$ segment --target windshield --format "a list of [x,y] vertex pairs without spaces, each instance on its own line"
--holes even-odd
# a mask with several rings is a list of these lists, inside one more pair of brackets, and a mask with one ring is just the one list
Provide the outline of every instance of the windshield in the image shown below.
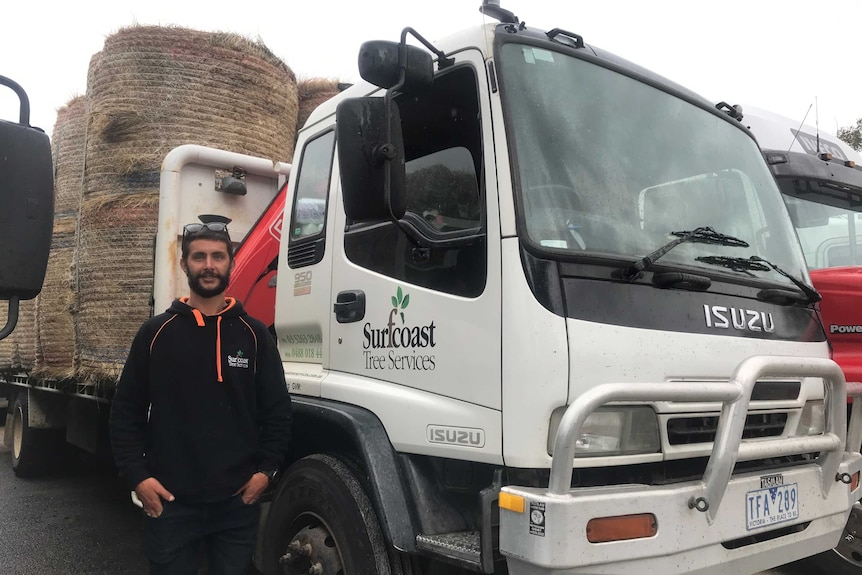
[[564,54],[521,44],[503,44],[498,65],[516,174],[521,237],[551,254],[632,261],[644,257],[676,237],[671,233],[705,227],[744,241],[738,245],[691,242],[682,244],[661,257],[661,266],[697,268],[698,274],[758,278],[782,284],[790,282],[772,271],[740,270],[712,265],[696,259],[704,256],[761,257],[807,280],[805,263],[774,180],[751,137],[731,123],[681,99],[616,72]]
[[805,258],[810,270],[846,266],[862,265],[862,214],[843,208],[826,205],[818,202],[791,196],[785,196],[786,203],[801,244]]

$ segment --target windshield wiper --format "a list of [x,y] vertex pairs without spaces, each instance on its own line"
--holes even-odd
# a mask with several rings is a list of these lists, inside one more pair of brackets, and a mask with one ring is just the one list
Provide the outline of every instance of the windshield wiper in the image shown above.
[[[800,289],[807,299],[807,303],[816,303],[822,299],[821,294],[815,289],[785,271],[776,265],[758,256],[751,256],[748,258],[742,258],[719,256],[704,256],[695,258],[696,260],[707,264],[725,267],[738,272],[761,271],[768,271],[773,270],[790,280],[794,285]],[[771,299],[769,290],[764,290],[764,299]]]
[[[742,272],[746,273],[752,271],[770,272],[771,268],[766,265],[759,263],[755,260],[738,257],[718,256],[701,256],[695,258],[695,260],[706,264],[724,267],[736,272]],[[753,277],[753,274],[747,274]]]
[[640,273],[653,265],[656,261],[678,245],[688,242],[705,243],[736,247],[749,247],[748,243],[738,238],[718,232],[710,227],[700,227],[693,230],[670,232],[678,238],[669,242],[633,264],[627,267],[622,271],[623,279],[630,281],[634,280]]

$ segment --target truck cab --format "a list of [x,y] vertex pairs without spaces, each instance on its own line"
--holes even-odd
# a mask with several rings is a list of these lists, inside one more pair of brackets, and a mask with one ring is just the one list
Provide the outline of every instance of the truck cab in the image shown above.
[[[399,42],[368,42],[359,53],[363,80],[315,110],[299,134],[285,196],[276,271],[266,284],[276,293],[273,326],[295,408],[296,436],[288,467],[268,512],[262,551],[265,570],[298,573],[318,565],[348,572],[433,571],[436,562],[484,573],[751,573],[832,548],[858,494],[859,454],[846,452],[846,390],[842,372],[830,357],[802,251],[775,180],[752,135],[735,119],[683,87],[589,44],[573,31],[533,29],[493,3],[485,3],[486,23],[433,44],[408,27]],[[164,216],[169,238],[183,225]]]
[[[410,474],[438,485],[447,478],[478,494],[494,485],[494,469],[506,470],[500,494],[500,549],[512,573],[536,565],[571,572],[623,572],[635,563],[668,572],[667,537],[674,537],[675,561],[684,571],[753,570],[809,554],[839,535],[833,525],[850,508],[847,487],[825,488],[820,468],[831,456],[810,459],[808,442],[843,433],[841,384],[811,303],[793,282],[767,265],[748,266],[751,255],[770,262],[808,283],[806,266],[777,188],[753,138],[733,120],[679,86],[585,44],[580,36],[563,30],[541,32],[512,22],[486,26],[440,43],[433,84],[392,94],[403,148],[403,174],[395,167],[388,191],[380,186],[368,144],[391,134],[376,133],[351,148],[338,123],[352,98],[384,98],[384,90],[362,83],[315,111],[299,138],[295,179],[288,186],[290,232],[281,236],[289,277],[278,282],[275,327],[293,394],[358,407],[375,415]],[[479,549],[483,527],[477,499],[474,514],[443,527],[420,513],[418,547],[439,553],[453,533],[475,533]],[[779,485],[788,502],[816,496],[816,505],[768,508],[763,495]],[[326,201],[317,221],[300,225],[302,201]],[[590,541],[588,536],[621,515],[626,529]],[[576,534],[580,542],[561,550],[555,544],[561,533]],[[363,108],[349,127],[373,131]],[[839,456],[843,465],[858,465],[854,456]],[[437,473],[422,470],[430,461],[441,465]],[[767,445],[782,465],[770,466]],[[686,525],[685,535],[662,526]],[[742,381],[741,399],[730,390]],[[721,548],[721,566],[710,554]]]

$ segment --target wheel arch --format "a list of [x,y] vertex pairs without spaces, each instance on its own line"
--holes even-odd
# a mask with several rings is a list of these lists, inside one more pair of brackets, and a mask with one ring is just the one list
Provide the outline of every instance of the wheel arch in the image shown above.
[[[337,452],[349,454],[357,458],[368,478],[365,487],[378,516],[385,540],[399,550],[407,552],[415,552],[418,527],[404,472],[399,462],[398,455],[391,443],[382,422],[370,411],[356,406],[314,398],[292,396],[293,421],[293,438],[287,464],[313,453]],[[283,484],[275,496],[279,496]]]

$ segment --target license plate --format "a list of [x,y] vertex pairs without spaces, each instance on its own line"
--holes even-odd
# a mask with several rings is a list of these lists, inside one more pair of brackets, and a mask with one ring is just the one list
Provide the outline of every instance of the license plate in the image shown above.
[[791,484],[781,484],[750,491],[746,495],[746,517],[747,529],[751,530],[766,527],[799,518],[799,508],[800,504],[797,483]]

